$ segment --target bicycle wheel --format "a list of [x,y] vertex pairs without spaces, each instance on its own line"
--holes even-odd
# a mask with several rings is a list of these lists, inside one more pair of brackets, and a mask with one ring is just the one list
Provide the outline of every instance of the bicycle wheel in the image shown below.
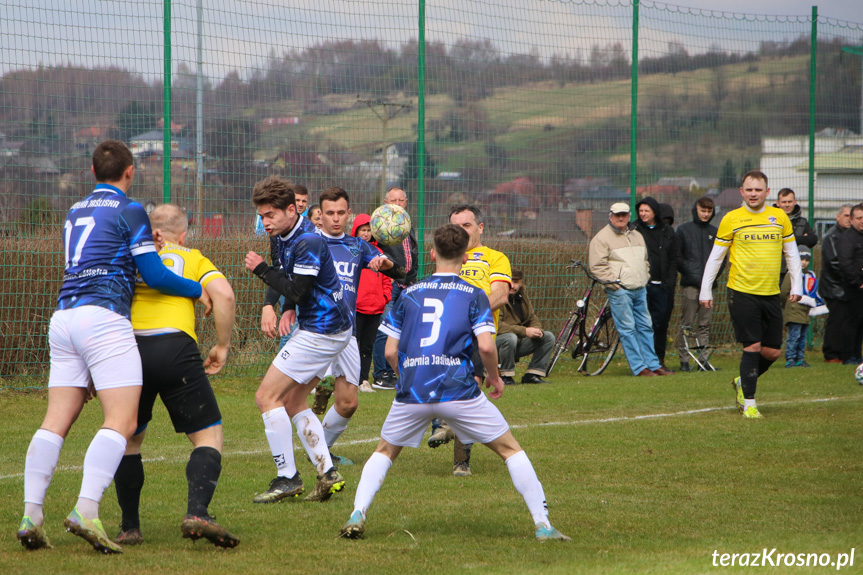
[[601,314],[599,320],[585,344],[579,371],[584,375],[593,376],[601,374],[613,359],[619,344],[619,336],[609,309],[605,308]]
[[550,376],[552,371],[561,355],[569,347],[573,335],[578,326],[578,312],[572,312],[569,318],[557,337],[546,372],[546,377]]

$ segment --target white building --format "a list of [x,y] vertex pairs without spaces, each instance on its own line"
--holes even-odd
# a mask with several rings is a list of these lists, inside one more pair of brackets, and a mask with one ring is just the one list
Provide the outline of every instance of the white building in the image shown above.
[[[813,192],[814,216],[816,220],[834,220],[839,205],[843,203],[859,203],[863,198],[863,152],[863,137],[842,130],[825,129],[815,135],[815,186]],[[808,214],[809,179],[808,175],[809,159],[809,136],[767,137],[762,139],[762,154],[759,167],[768,177],[771,190],[771,201],[775,201],[777,192],[783,188],[791,188],[795,193],[804,215]]]

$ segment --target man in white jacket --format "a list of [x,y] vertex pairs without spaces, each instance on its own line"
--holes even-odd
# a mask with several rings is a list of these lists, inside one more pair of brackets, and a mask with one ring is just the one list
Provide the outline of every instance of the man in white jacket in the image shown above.
[[673,371],[661,366],[654,349],[652,323],[647,307],[645,287],[649,278],[649,267],[644,239],[640,233],[629,227],[630,209],[628,204],[620,202],[610,206],[609,225],[600,230],[591,241],[589,249],[589,269],[594,276],[605,282],[615,282],[605,286],[615,325],[628,362],[633,375],[640,376],[672,375]]

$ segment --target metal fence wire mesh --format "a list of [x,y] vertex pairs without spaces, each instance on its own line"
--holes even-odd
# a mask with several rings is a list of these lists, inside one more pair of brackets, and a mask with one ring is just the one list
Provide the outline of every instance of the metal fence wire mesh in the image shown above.
[[[863,140],[860,136],[863,25],[812,15],[790,17],[729,14],[656,3],[441,0],[250,2],[153,1],[83,2],[52,8],[11,0],[0,8],[0,226],[0,375],[6,383],[30,375],[43,382],[48,368],[47,328],[63,273],[61,223],[71,204],[91,191],[90,155],[98,142],[111,137],[126,141],[135,156],[136,177],[129,195],[146,206],[172,200],[188,211],[193,246],[202,250],[231,280],[239,305],[228,374],[262,373],[278,345],[259,331],[263,284],[243,270],[243,255],[250,249],[267,254],[267,239],[255,234],[251,190],[256,181],[274,173],[308,186],[313,204],[322,189],[335,185],[349,190],[354,213],[371,213],[389,186],[404,186],[415,227],[425,239],[456,203],[477,203],[485,213],[484,243],[507,253],[514,268],[524,269],[532,299],[547,329],[558,330],[587,281],[564,270],[571,257],[585,259],[589,239],[606,223],[609,204],[649,195],[673,206],[676,224],[691,220],[692,203],[703,194],[713,196],[720,214],[739,206],[738,179],[748,168],[763,168],[774,191],[791,186],[810,222],[831,222],[839,204],[863,200]],[[712,328],[716,344],[734,346],[721,289]],[[198,324],[202,348],[215,341],[211,320]]]

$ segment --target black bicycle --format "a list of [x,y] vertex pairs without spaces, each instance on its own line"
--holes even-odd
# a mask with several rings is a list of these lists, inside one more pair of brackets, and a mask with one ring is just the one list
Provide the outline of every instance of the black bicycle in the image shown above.
[[[576,301],[576,308],[570,312],[569,318],[557,337],[547,372],[549,376],[561,355],[572,346],[571,355],[579,364],[578,371],[584,375],[592,376],[601,374],[613,359],[619,344],[619,336],[614,324],[607,298],[602,298],[598,295],[593,297],[601,302],[596,312],[592,314],[591,297],[597,284],[605,285],[617,283],[619,281],[607,282],[595,278],[580,260],[573,260],[567,269],[581,268],[592,282],[584,296]],[[588,332],[587,328],[588,318],[595,315],[596,319]]]

